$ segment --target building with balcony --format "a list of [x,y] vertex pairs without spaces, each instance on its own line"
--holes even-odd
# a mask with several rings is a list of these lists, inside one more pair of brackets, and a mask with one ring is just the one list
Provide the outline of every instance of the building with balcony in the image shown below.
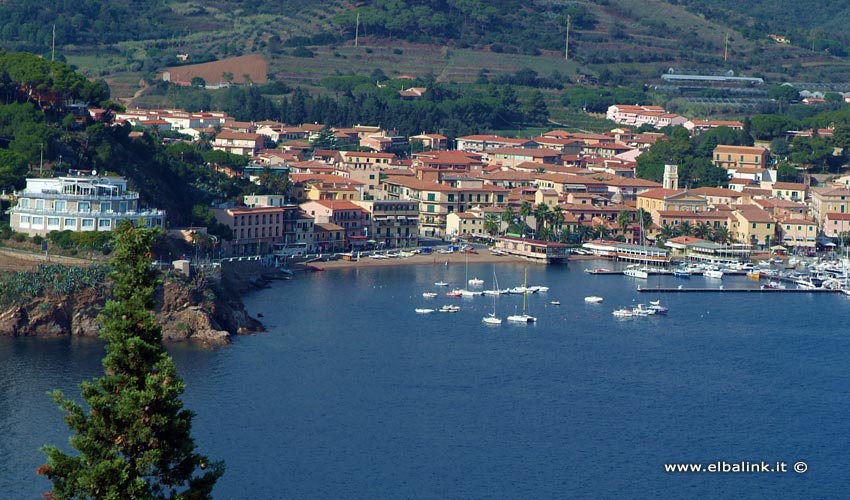
[[419,214],[419,202],[411,200],[370,200],[368,201],[354,201],[355,204],[362,207],[371,213],[371,228],[368,233],[367,244],[384,246],[386,248],[398,248],[419,246],[419,230],[418,226]]
[[238,256],[271,254],[278,244],[304,243],[307,248],[314,246],[311,240],[312,230],[312,221],[301,213],[298,207],[293,205],[279,207],[275,206],[237,207],[212,210],[217,222],[228,226],[232,231],[233,239],[225,242],[223,247],[227,256]]
[[85,175],[50,178],[28,178],[25,190],[15,193],[16,203],[9,211],[11,229],[32,236],[44,236],[53,231],[113,231],[121,220],[130,219],[136,226],[145,228],[164,227],[166,215],[164,210],[142,208],[138,193],[127,190],[127,180],[119,177]]

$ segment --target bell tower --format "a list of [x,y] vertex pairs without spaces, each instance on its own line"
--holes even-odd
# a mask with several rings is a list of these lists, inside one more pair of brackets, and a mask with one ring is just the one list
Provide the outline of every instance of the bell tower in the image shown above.
[[665,164],[663,178],[663,189],[670,189],[674,190],[678,189],[678,166],[670,164]]

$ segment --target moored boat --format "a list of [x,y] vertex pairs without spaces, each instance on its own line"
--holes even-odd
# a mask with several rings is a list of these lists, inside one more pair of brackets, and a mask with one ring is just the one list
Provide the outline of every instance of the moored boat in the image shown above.
[[433,313],[434,311],[434,309],[426,308],[417,308],[416,307],[415,312],[419,314],[424,314]]
[[588,296],[583,298],[586,303],[599,303],[603,301],[603,298],[599,296]]

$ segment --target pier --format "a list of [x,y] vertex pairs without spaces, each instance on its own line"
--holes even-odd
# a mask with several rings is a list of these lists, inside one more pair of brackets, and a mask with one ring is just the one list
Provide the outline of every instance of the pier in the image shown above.
[[817,288],[813,289],[797,288],[726,288],[721,286],[712,288],[702,287],[638,287],[637,292],[670,293],[711,293],[709,292],[718,293],[842,293],[841,289],[831,289]]

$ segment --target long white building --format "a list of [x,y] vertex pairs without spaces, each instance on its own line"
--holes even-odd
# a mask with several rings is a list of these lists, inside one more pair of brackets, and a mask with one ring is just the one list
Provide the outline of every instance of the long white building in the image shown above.
[[15,192],[17,203],[9,210],[11,229],[32,236],[45,235],[52,231],[112,231],[122,219],[130,219],[140,228],[164,227],[166,212],[158,209],[141,209],[138,192],[128,191],[126,179],[119,177],[82,175],[51,178],[28,178],[26,187],[23,191]]

